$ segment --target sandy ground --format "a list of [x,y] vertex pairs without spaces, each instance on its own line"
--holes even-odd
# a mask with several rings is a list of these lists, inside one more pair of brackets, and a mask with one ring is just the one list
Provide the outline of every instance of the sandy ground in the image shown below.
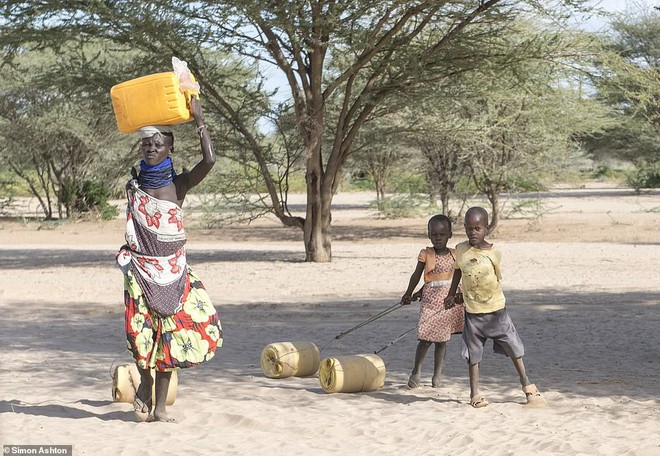
[[[333,337],[399,301],[414,268],[418,251],[425,246],[425,218],[381,221],[365,207],[372,194],[340,194],[335,198],[333,263],[305,264],[300,234],[271,220],[220,230],[189,230],[189,261],[201,277],[221,314],[226,342],[212,362],[179,373],[178,397],[169,410],[179,423],[136,423],[130,404],[111,401],[112,367],[132,360],[125,350],[121,275],[113,263],[114,253],[123,240],[122,221],[65,223],[57,226],[0,218],[0,333],[3,361],[0,365],[0,439],[3,444],[72,444],[74,455],[215,454],[260,455],[271,454],[312,455],[324,454],[660,455],[660,214],[660,192],[637,195],[629,191],[588,189],[545,194],[542,219],[505,219],[492,239],[503,251],[504,286],[511,315],[525,343],[528,373],[550,403],[544,409],[528,409],[510,361],[487,350],[482,366],[482,388],[492,405],[482,409],[470,408],[466,363],[459,357],[460,339],[450,340],[441,388],[431,388],[432,352],[426,357],[421,388],[410,390],[405,387],[413,362],[416,341],[414,331],[380,353],[388,368],[384,387],[372,393],[325,394],[317,377],[268,380],[259,366],[261,350],[272,341],[311,341],[322,347],[322,357],[375,352],[417,324],[418,304],[402,308],[342,338],[339,344]],[[457,226],[451,245],[466,239]]]

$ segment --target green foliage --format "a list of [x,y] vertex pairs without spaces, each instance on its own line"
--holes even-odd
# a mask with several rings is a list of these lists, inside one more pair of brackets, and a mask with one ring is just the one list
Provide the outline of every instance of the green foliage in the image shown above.
[[660,11],[640,6],[636,11],[617,16],[610,24],[610,33],[606,38],[603,51],[596,62],[598,70],[593,73],[592,80],[598,92],[598,98],[611,109],[612,125],[598,134],[583,138],[584,143],[592,156],[598,159],[617,158],[636,163],[657,161],[660,151],[660,69]]
[[16,193],[15,191],[13,182],[10,180],[11,176],[5,176],[9,174],[0,170],[0,215],[8,208],[13,204],[13,199]]
[[[574,140],[578,134],[600,132],[609,122],[605,108],[584,96],[581,67],[587,64],[598,51],[590,37],[543,23],[541,19],[529,16],[524,20],[512,21],[509,28],[482,40],[478,47],[484,54],[500,56],[485,61],[482,66],[469,72],[458,73],[448,80],[427,86],[427,91],[406,109],[411,125],[410,142],[418,148],[426,163],[419,171],[426,170],[428,184],[446,207],[448,197],[465,199],[476,193],[485,194],[493,205],[495,225],[499,209],[498,194],[505,192],[538,191],[544,188],[543,181],[561,175],[580,146]],[[482,31],[487,33],[489,25],[484,25]]]
[[371,191],[375,190],[375,185],[370,175],[361,170],[357,169],[347,174],[345,181],[346,182],[342,189],[344,191]]
[[[660,13],[652,8],[639,6],[635,14],[621,15],[611,22],[612,34],[611,48],[624,60],[614,67],[615,72],[612,79],[604,84],[604,92],[611,101],[623,102],[624,110],[636,117],[642,118],[652,125],[660,126],[660,107],[657,100],[660,95]],[[617,86],[612,88],[613,83]]]
[[474,195],[478,194],[479,191],[474,182],[472,176],[469,175],[465,176],[461,176],[457,182],[455,192],[457,194],[466,196],[466,199]]
[[[399,110],[401,106],[415,101],[414,96],[434,84],[452,85],[456,76],[481,71],[486,77],[496,76],[501,64],[527,57],[541,61],[548,55],[531,55],[521,52],[536,45],[538,36],[523,36],[510,46],[498,41],[509,31],[517,32],[514,19],[534,11],[560,21],[567,10],[556,11],[536,0],[515,2],[458,0],[449,2],[323,1],[290,0],[275,2],[240,0],[188,2],[177,0],[153,2],[66,2],[47,0],[34,7],[28,2],[9,1],[0,6],[3,20],[0,32],[0,47],[9,59],[24,49],[29,39],[42,47],[60,50],[63,37],[110,39],[123,50],[137,51],[146,58],[131,60],[135,71],[127,71],[123,80],[150,67],[163,68],[173,53],[187,62],[203,88],[205,110],[218,120],[215,138],[223,138],[216,149],[229,152],[244,170],[251,166],[261,174],[261,179],[245,179],[244,184],[255,184],[254,193],[263,188],[269,207],[285,223],[301,225],[283,209],[282,196],[290,189],[290,181],[282,176],[297,169],[296,153],[301,155],[305,174],[314,184],[306,187],[319,210],[308,223],[319,224],[311,233],[324,233],[330,219],[328,200],[337,190],[360,128],[368,121]],[[277,109],[263,89],[261,72],[274,67],[287,80],[290,96],[283,103],[287,109]],[[82,71],[93,58],[68,64],[82,88],[88,73]],[[266,117],[277,124],[275,131],[283,135],[275,141],[260,129],[258,121]],[[232,78],[231,62],[244,69],[244,61],[253,65],[244,77]],[[561,0],[563,8],[579,8],[586,0]],[[215,58],[219,53],[237,58],[222,62]],[[323,238],[305,245],[330,245]],[[80,90],[98,94],[91,83]],[[443,104],[458,98],[450,96],[438,100]]]
[[541,181],[538,175],[524,174],[513,174],[508,177],[507,187],[512,193],[527,192],[538,192],[546,190],[546,188]]
[[607,165],[601,164],[596,166],[591,175],[591,178],[596,179],[611,178],[615,177],[615,173],[613,169]]
[[[75,46],[69,41],[61,44],[60,54],[47,50],[30,51],[21,50],[5,68],[5,76],[0,82],[0,158],[18,182],[39,200],[45,219],[74,216],[81,210],[86,213],[89,209],[83,190],[87,181],[100,182],[105,189],[113,187],[126,160],[126,152],[130,151],[130,143],[117,132],[113,117],[106,104],[99,103],[103,99],[109,101],[108,91],[104,93],[97,87],[82,92],[62,75],[63,67],[85,63],[91,76],[93,64],[81,56],[92,55],[98,57],[97,65],[107,64],[109,60],[99,58],[105,50],[94,43],[85,46]],[[95,210],[101,210],[102,216],[111,216],[109,210],[100,204]]]
[[[477,171],[497,177],[500,169],[531,173],[553,161],[547,158],[550,149],[555,160],[568,146],[569,129],[557,126],[555,119],[581,119],[576,103],[553,104],[545,99],[561,90],[551,82],[572,80],[556,66],[544,66],[546,61],[563,62],[566,67],[580,67],[581,50],[571,46],[569,36],[550,31],[573,8],[579,9],[586,0],[562,0],[556,8],[535,0],[514,2],[458,0],[449,2],[288,0],[276,2],[241,0],[187,2],[179,0],[152,2],[65,2],[45,0],[35,9],[27,2],[9,1],[1,5],[0,47],[9,62],[34,43],[66,54],[63,37],[80,37],[81,47],[95,40],[111,40],[129,59],[107,59],[108,65],[97,65],[100,60],[85,52],[82,59],[66,59],[61,75],[51,72],[52,80],[64,96],[85,94],[107,106],[108,80],[124,80],[168,67],[173,53],[187,62],[200,83],[217,150],[233,163],[205,188],[233,201],[232,208],[247,208],[251,214],[271,213],[290,226],[315,225],[305,233],[326,233],[331,219],[328,201],[344,181],[344,171],[350,159],[372,152],[370,178],[382,198],[386,188],[406,193],[457,192],[456,176],[475,173],[462,168],[467,162],[478,165],[490,156],[496,157]],[[426,97],[456,116],[443,127],[461,128],[458,140],[452,137],[454,159],[458,161],[441,185],[428,168],[403,158],[400,148],[363,147],[358,133],[370,122],[417,104]],[[286,205],[286,193],[304,187],[316,211],[309,221],[291,216]],[[285,78],[288,93],[276,99],[264,90],[262,74],[273,69]],[[505,176],[490,183],[487,192],[499,192],[513,178]],[[527,27],[515,19],[536,14],[544,20]],[[306,239],[305,246],[329,246],[329,239]],[[448,148],[432,147],[437,157],[446,153]],[[267,118],[272,129],[267,132],[261,127]],[[435,169],[445,168],[437,159]],[[301,174],[310,181],[302,185]],[[552,91],[535,90],[552,86]],[[112,74],[104,77],[103,68]]]
[[627,185],[639,192],[643,189],[660,188],[660,162],[656,162],[649,164],[644,164],[639,166],[634,170],[628,173],[626,180]]
[[299,170],[294,172],[290,172],[288,175],[288,189],[287,193],[306,193],[306,184],[304,172],[305,171]]
[[108,201],[111,197],[111,193],[107,186],[101,182],[97,182],[89,180],[84,180],[71,197],[71,202],[77,214],[82,214],[94,212],[98,213],[99,217],[105,220],[115,219],[119,213],[118,209],[114,206],[110,205]]
[[427,194],[428,184],[424,175],[413,173],[399,171],[392,176],[392,192],[397,193],[420,194]]

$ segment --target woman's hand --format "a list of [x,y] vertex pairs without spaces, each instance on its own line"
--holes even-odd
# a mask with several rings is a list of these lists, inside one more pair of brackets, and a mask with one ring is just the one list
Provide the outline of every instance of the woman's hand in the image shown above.
[[191,95],[190,104],[190,110],[193,117],[197,123],[198,126],[201,126],[203,124],[201,104],[199,100],[195,95]]

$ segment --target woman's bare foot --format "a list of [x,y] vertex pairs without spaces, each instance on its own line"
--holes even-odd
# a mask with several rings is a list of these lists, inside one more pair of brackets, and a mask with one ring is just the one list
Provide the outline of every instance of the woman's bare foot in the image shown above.
[[154,421],[164,422],[168,422],[172,423],[177,421],[176,420],[168,415],[167,411],[166,411],[165,407],[159,408],[157,405],[155,409],[153,415]]
[[441,386],[441,376],[439,375],[434,375],[432,378],[432,387],[435,388],[440,388]]
[[[137,420],[141,422],[148,421],[152,408],[153,404],[151,394],[151,385],[148,390],[142,382],[136,392],[133,404],[134,406],[134,410]],[[146,400],[142,399],[144,397],[149,397]],[[145,395],[145,390],[147,392]]]

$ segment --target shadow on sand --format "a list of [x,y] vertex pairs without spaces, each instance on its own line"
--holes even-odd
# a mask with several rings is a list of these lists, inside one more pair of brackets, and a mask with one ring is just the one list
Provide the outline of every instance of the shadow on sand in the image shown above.
[[133,412],[116,411],[105,413],[96,413],[75,407],[75,404],[90,405],[98,407],[111,405],[112,401],[92,401],[80,400],[70,405],[52,404],[46,404],[42,403],[36,404],[26,403],[19,400],[2,400],[0,403],[0,413],[15,413],[39,416],[61,418],[75,419],[96,418],[105,421],[119,421],[132,422],[136,421],[135,416]]
[[[656,379],[660,361],[656,351],[644,348],[660,346],[660,311],[660,297],[653,293],[554,293],[545,289],[509,293],[509,310],[526,347],[525,361],[532,380],[536,379],[547,388],[565,393],[595,397],[621,395],[640,400],[657,400],[660,388]],[[259,365],[261,350],[269,343],[288,340],[311,341],[322,349],[322,357],[374,352],[417,323],[418,306],[405,307],[371,323],[369,330],[357,330],[338,341],[335,336],[391,306],[391,300],[381,299],[367,302],[343,301],[309,304],[282,303],[220,306],[226,344],[211,363],[195,371],[195,377],[209,382],[229,371],[239,375],[261,377]],[[45,357],[68,356],[75,360],[85,357],[90,363],[73,363],[73,368],[63,371],[54,363],[43,363],[41,375],[62,376],[62,384],[80,384],[80,379],[89,379],[90,385],[107,375],[108,367],[119,358],[130,363],[130,358],[124,349],[123,320],[120,312],[79,315],[73,320],[66,315],[74,315],[81,303],[70,303],[70,309],[61,309],[48,319],[25,321],[20,325],[13,324],[11,309],[0,323],[5,354],[10,360],[12,351],[29,349]],[[394,378],[404,381],[410,370],[417,341],[414,331],[380,353],[387,366],[389,383]],[[510,361],[493,353],[488,341],[482,371],[483,381],[516,385],[516,376]],[[466,378],[465,362],[460,358],[460,336],[454,336],[448,344],[448,354],[443,373],[447,381]],[[36,406],[27,404],[27,411],[67,415],[94,416],[92,412],[76,412],[61,406]],[[0,374],[0,378],[9,375],[27,375],[33,367],[6,363]],[[383,399],[407,401],[414,399],[393,398],[390,392],[379,393]],[[122,413],[114,412],[104,417],[122,417]],[[64,355],[53,352],[55,348],[65,350]],[[7,411],[9,402],[4,402],[3,411]]]

